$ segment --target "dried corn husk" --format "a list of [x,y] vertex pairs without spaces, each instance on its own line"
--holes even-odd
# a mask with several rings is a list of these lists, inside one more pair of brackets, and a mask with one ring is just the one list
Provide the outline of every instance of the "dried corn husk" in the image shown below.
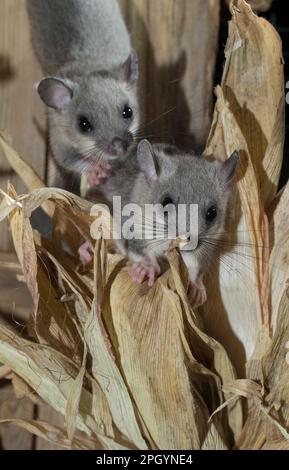
[[231,7],[232,19],[229,25],[229,35],[225,51],[226,59],[221,86],[217,90],[217,100],[214,119],[206,152],[223,159],[237,149],[241,150],[241,164],[239,168],[236,199],[232,203],[232,216],[228,225],[224,243],[224,252],[209,279],[209,300],[203,309],[203,313],[208,332],[224,344],[239,373],[244,374],[245,361],[250,358],[255,348],[256,340],[263,327],[268,332],[272,325],[270,298],[270,276],[279,276],[274,267],[269,274],[270,236],[273,227],[269,225],[266,209],[270,207],[276,193],[283,155],[284,133],[284,87],[282,50],[279,36],[271,25],[254,14],[248,4],[241,0],[233,2]]
[[[28,342],[3,325],[0,333],[0,361],[8,365],[34,389],[41,397],[66,416],[68,437],[73,445],[75,428],[95,438],[95,446],[102,445],[109,448],[226,448],[229,445],[225,438],[224,421],[218,416],[210,423],[207,422],[211,412],[223,399],[219,374],[227,380],[234,380],[234,372],[223,348],[199,330],[197,317],[191,312],[183,283],[188,283],[183,272],[180,278],[180,260],[175,252],[170,255],[172,275],[165,274],[156,284],[155,287],[144,295],[129,279],[123,257],[107,253],[104,240],[95,244],[94,282],[85,282],[93,272],[83,275],[77,272],[77,253],[73,256],[60,250],[56,240],[53,244],[36,237],[34,239],[29,217],[33,209],[49,198],[62,213],[62,221],[69,214],[76,221],[80,216],[78,211],[81,205],[81,222],[84,223],[85,211],[90,204],[62,190],[44,188],[32,191],[29,195],[17,197],[12,187],[6,200],[11,210],[9,217],[15,245],[27,284],[35,305],[34,324],[35,342]],[[79,231],[88,236],[91,217],[86,210],[87,224],[86,231],[83,224],[72,224],[76,234]],[[90,367],[87,367],[87,350],[92,360]],[[38,375],[42,369],[43,377],[40,385]],[[208,359],[216,372],[207,367]],[[155,351],[163,351],[156,358]],[[206,389],[207,400],[202,396]],[[92,412],[91,407],[94,402],[96,407]],[[64,376],[63,384],[58,376]],[[167,427],[167,421],[175,424]],[[13,345],[18,349],[12,352]]]

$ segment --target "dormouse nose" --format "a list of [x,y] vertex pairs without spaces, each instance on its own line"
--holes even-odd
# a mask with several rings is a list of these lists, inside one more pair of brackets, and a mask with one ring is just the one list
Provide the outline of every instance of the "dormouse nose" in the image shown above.
[[112,147],[117,151],[115,152],[120,153],[126,151],[128,147],[128,143],[127,141],[122,139],[118,137],[115,137],[112,141]]

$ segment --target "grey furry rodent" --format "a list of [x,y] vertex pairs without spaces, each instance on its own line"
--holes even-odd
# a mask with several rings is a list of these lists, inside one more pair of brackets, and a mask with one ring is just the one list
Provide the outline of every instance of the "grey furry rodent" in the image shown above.
[[137,95],[138,68],[136,54],[132,49],[129,36],[116,0],[26,0],[30,20],[33,44],[43,70],[47,77],[41,80],[37,88],[40,96],[49,109],[49,132],[51,148],[57,163],[66,170],[80,173],[92,170],[102,159],[110,160],[126,154],[132,145],[138,125],[139,109]]
[[[224,229],[232,183],[239,159],[239,153],[235,152],[223,163],[216,161],[211,162],[201,157],[191,154],[183,154],[173,146],[162,144],[151,145],[146,139],[139,143],[137,150],[137,158],[126,157],[122,162],[114,162],[110,177],[103,185],[96,190],[89,191],[88,197],[99,201],[101,195],[111,204],[113,196],[119,195],[122,199],[122,208],[125,204],[134,203],[141,207],[143,212],[146,204],[160,204],[170,210],[180,204],[198,204],[198,243],[196,249],[190,249],[190,241],[187,232],[185,245],[180,251],[189,273],[191,302],[195,305],[203,303],[206,298],[206,292],[202,282],[202,276],[209,269],[212,258],[216,250],[216,243],[210,243],[210,239],[218,242]],[[169,247],[171,240],[122,239],[119,244],[122,251],[135,263],[129,273],[135,281],[141,283],[147,276],[150,287],[160,271],[158,260]],[[153,221],[142,218],[139,222],[139,226],[153,225]],[[185,224],[188,231],[190,227],[186,219]],[[184,235],[179,232],[177,227],[177,236]]]

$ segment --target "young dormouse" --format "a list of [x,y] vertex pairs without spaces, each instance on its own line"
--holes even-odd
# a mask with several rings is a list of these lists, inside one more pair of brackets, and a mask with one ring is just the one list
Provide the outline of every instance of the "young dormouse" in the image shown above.
[[[239,159],[239,153],[235,152],[223,163],[215,161],[211,162],[201,157],[190,154],[183,154],[174,147],[163,144],[151,145],[148,141],[144,140],[139,143],[137,150],[137,158],[126,157],[122,162],[114,162],[110,177],[95,191],[88,196],[99,201],[100,193],[110,203],[116,195],[121,196],[122,206],[131,203],[135,204],[142,210],[134,214],[134,234],[144,233],[146,229],[154,230],[155,239],[137,238],[130,239],[131,225],[123,224],[122,238],[119,243],[121,249],[134,263],[129,273],[136,282],[141,283],[147,278],[151,287],[160,271],[159,259],[170,246],[172,240],[163,234],[169,232],[168,217],[172,212],[181,214],[180,206],[188,209],[185,215],[181,215],[177,223],[175,236],[183,239],[179,247],[184,262],[188,269],[190,281],[189,296],[193,305],[202,304],[206,298],[206,292],[201,277],[208,271],[212,259],[215,254],[218,238],[221,239],[224,229],[232,183]],[[190,223],[190,208],[192,204],[197,205],[197,223],[193,227]],[[154,205],[156,210],[151,218],[146,205]],[[160,230],[160,220],[165,228],[164,232]]]
[[138,125],[139,113],[137,90],[138,67],[136,54],[132,49],[129,36],[116,0],[26,0],[30,20],[33,44],[43,70],[47,76],[41,80],[37,87],[39,95],[48,108],[50,143],[54,157],[58,165],[65,170],[79,173],[88,172],[90,184],[97,185],[110,168],[109,162],[126,154],[131,148]]

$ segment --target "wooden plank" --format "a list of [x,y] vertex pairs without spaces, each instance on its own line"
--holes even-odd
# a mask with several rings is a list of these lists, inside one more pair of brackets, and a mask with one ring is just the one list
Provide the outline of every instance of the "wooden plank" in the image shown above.
[[[65,428],[64,423],[64,417],[48,405],[43,403],[38,406],[38,420],[42,420],[59,427]],[[64,449],[43,439],[37,437],[36,444],[36,450],[62,450]]]
[[[35,405],[27,398],[20,399],[15,398],[12,385],[10,382],[0,381],[0,419],[11,418],[20,418],[29,419],[33,418]],[[35,440],[32,434],[14,425],[0,424],[0,449],[7,450],[28,450],[34,447]]]
[[[32,309],[32,300],[25,283],[18,281],[16,276],[21,274],[21,269],[14,253],[6,253],[0,252],[0,315],[12,323],[16,329],[21,330],[27,319]],[[4,380],[0,380],[0,418],[14,418],[16,417],[30,419],[34,418],[35,406],[29,398],[17,399],[14,394],[13,388],[11,383]],[[26,450],[31,449],[35,443],[35,438],[28,432],[14,425],[0,425],[0,448],[7,450],[15,450],[13,449]],[[2,376],[5,376],[5,366],[1,366]]]
[[213,80],[219,29],[219,0],[119,0],[132,38],[133,44],[138,53],[140,64],[140,87],[142,98],[142,108],[145,114],[144,126],[141,133],[145,135],[151,135],[156,140],[164,140],[174,142],[183,148],[190,148],[203,149],[211,123]]
[[[0,253],[0,315],[12,322],[15,327],[21,329],[28,318],[33,308],[32,300],[25,283],[18,281],[16,275],[21,273],[21,269],[14,253]],[[30,419],[34,417],[62,427],[64,426],[64,418],[50,407],[43,403],[39,403],[37,406],[32,404],[28,398],[20,399],[16,399],[11,385],[6,385],[2,391],[1,385],[5,382],[0,380],[0,417],[5,418],[18,417]],[[58,450],[61,448],[35,436],[35,438],[25,431],[12,425],[0,425],[0,435],[3,449],[30,449],[32,445],[37,449]],[[2,366],[0,369],[0,375],[5,373],[6,369]]]
[[[41,72],[34,56],[31,44],[29,26],[25,6],[25,0],[1,0],[0,31],[0,129],[5,130],[11,135],[13,144],[22,157],[31,163],[38,173],[43,177],[45,167],[46,139],[43,135],[43,128],[45,135],[46,121],[45,112],[33,85],[41,78]],[[11,173],[9,166],[0,153],[0,188],[6,189],[8,177],[15,186],[18,192],[23,192],[24,188],[17,177]],[[0,250],[7,251],[12,249],[12,243],[7,224],[2,223],[0,229]]]

